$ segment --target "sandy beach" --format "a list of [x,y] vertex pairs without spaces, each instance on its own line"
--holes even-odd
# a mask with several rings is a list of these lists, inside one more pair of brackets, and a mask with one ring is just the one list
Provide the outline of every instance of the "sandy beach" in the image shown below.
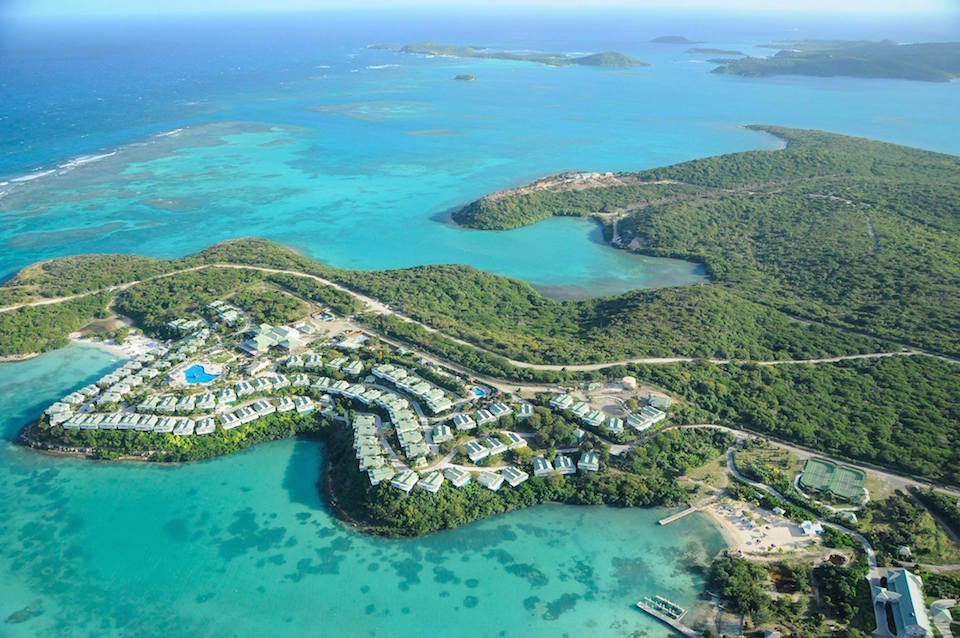
[[742,502],[724,499],[718,502],[707,505],[702,511],[710,517],[722,532],[731,549],[747,554],[764,555],[795,551],[815,543],[816,539],[808,536],[804,536],[799,526],[791,521],[767,511]]
[[81,337],[79,333],[71,333],[69,336],[71,343],[81,344],[101,349],[122,358],[129,359],[137,357],[150,351],[158,346],[159,342],[153,339],[140,335],[131,335],[125,340],[123,344],[118,344],[113,341],[108,341],[96,340],[89,338]]

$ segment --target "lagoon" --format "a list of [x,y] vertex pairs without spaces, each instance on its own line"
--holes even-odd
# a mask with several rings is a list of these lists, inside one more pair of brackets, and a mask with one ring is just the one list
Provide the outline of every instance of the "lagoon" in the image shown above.
[[542,506],[419,539],[390,540],[360,535],[333,518],[316,487],[324,451],[317,441],[291,440],[270,443],[227,458],[180,466],[97,463],[42,455],[10,444],[20,426],[52,400],[117,365],[111,354],[83,346],[74,346],[27,361],[0,365],[0,424],[4,440],[0,456],[0,624],[14,614],[21,622],[1,624],[3,636],[80,636],[139,635],[404,636],[439,635],[547,637],[563,633],[620,637],[638,629],[662,637],[667,631],[631,607],[645,593],[661,593],[683,604],[694,603],[703,583],[690,566],[701,565],[724,546],[720,533],[704,518],[692,515],[672,525],[667,535],[655,523],[664,510]]

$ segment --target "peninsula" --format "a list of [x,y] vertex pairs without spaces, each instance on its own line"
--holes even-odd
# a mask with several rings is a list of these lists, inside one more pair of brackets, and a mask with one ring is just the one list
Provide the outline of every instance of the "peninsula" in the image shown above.
[[588,66],[617,68],[650,66],[646,63],[619,52],[604,52],[577,56],[560,53],[553,53],[495,50],[484,47],[468,46],[424,42],[415,44],[401,45],[381,44],[373,45],[369,48],[394,50],[404,53],[462,58],[494,59],[533,62],[553,66]]
[[839,76],[866,78],[900,79],[933,82],[946,82],[955,79],[960,72],[960,42],[900,44],[890,41],[871,42],[867,41],[808,40],[804,41],[773,43],[765,47],[780,49],[774,56],[761,58],[753,57],[730,61],[714,69],[713,73],[754,77],[793,75],[828,77]]

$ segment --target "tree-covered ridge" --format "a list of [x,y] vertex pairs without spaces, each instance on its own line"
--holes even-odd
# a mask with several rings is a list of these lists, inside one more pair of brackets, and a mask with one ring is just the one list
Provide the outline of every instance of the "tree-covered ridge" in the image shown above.
[[687,398],[697,411],[688,418],[693,421],[707,421],[768,434],[840,457],[863,461],[932,480],[960,484],[960,366],[929,357],[916,356],[840,362],[826,365],[785,365],[781,366],[717,365],[702,363],[631,367],[638,378]]
[[786,148],[776,151],[752,151],[702,159],[634,174],[635,184],[564,192],[547,191],[483,198],[453,216],[457,220],[480,228],[506,228],[555,215],[584,215],[597,213],[616,218],[616,242],[649,254],[702,261],[716,283],[725,285],[734,294],[804,318],[824,321],[890,339],[951,353],[960,352],[960,213],[960,158],[884,143],[820,132],[756,126],[787,141]]
[[344,273],[340,279],[348,285],[378,299],[439,330],[516,360],[562,364],[608,361],[641,356],[685,356],[752,359],[813,358],[832,352],[864,353],[886,347],[874,340],[797,322],[782,313],[735,296],[717,285],[637,291],[599,299],[559,302],[545,297],[527,284],[462,266],[430,266],[373,273]]
[[901,79],[935,82],[945,82],[955,79],[960,72],[960,42],[899,44],[892,41],[821,41],[783,42],[769,47],[781,49],[772,57],[751,57],[731,61],[714,69],[713,73],[756,77],[783,75],[797,75],[827,77],[835,76]]
[[17,356],[43,352],[63,347],[68,344],[68,335],[89,323],[99,314],[104,312],[110,298],[107,294],[94,294],[58,304],[24,308],[0,314],[0,357]]
[[162,274],[176,268],[175,262],[132,255],[80,255],[63,257],[30,265],[20,271],[0,288],[0,306],[10,305],[31,299],[61,297],[109,287]]

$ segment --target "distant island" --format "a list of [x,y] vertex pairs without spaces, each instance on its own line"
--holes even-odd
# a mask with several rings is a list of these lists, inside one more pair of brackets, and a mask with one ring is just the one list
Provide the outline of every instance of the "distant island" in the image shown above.
[[655,38],[650,42],[661,44],[697,44],[700,42],[698,41],[691,40],[683,36],[675,35],[668,35]]
[[716,48],[710,48],[695,47],[687,49],[687,53],[696,54],[713,55],[736,56],[746,56],[746,54],[740,51]]
[[463,81],[475,81],[477,76],[470,74],[459,74],[454,77],[454,80]]
[[494,59],[533,62],[557,67],[574,65],[604,67],[636,67],[649,66],[648,63],[638,60],[619,52],[604,52],[579,56],[575,56],[559,53],[496,50],[478,46],[463,46],[426,42],[406,45],[382,44],[370,45],[371,49],[395,50],[403,53],[464,58]]
[[946,82],[955,79],[960,72],[960,43],[934,43],[898,44],[890,40],[877,42],[865,41],[806,40],[772,43],[762,46],[779,49],[776,54],[767,58],[750,57],[728,62],[714,69],[713,73],[757,77],[784,75],[797,75],[823,77],[837,76],[867,78],[900,79],[934,82]]

